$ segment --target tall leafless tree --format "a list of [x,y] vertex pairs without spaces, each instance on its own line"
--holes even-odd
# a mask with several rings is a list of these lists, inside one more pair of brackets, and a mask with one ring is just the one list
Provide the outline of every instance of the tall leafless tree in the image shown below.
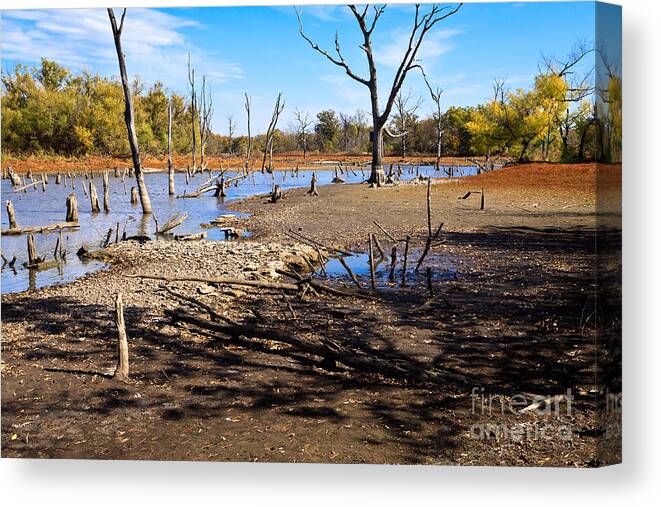
[[194,175],[197,169],[196,148],[196,131],[197,95],[195,81],[195,70],[191,65],[190,53],[188,56],[188,77],[190,93],[190,104],[192,136],[192,172]]
[[152,211],[152,207],[145,182],[141,164],[140,154],[134,121],[134,112],[128,76],[125,63],[125,58],[122,50],[121,39],[126,13],[126,9],[123,10],[119,26],[117,26],[117,22],[112,9],[108,7],[108,13],[112,30],[119,64],[121,80],[125,99],[125,122],[127,127],[128,137],[137,185],[143,214],[150,214]]
[[250,169],[252,153],[252,148],[251,125],[251,100],[247,93],[245,93],[245,102],[244,106],[246,111],[247,117],[247,147],[245,167],[246,173]]
[[429,81],[422,67],[420,69],[422,73],[424,81],[428,89],[435,107],[434,115],[436,132],[436,148],[437,146],[435,167],[437,171],[440,169],[440,163],[442,152],[442,138],[443,134],[442,125],[441,98],[443,91],[440,87],[433,88]]
[[298,138],[300,144],[303,150],[304,160],[307,156],[307,142],[308,130],[312,123],[309,119],[308,113],[304,113],[297,109],[295,109],[294,114],[296,121],[296,134]]
[[395,99],[410,71],[419,66],[416,59],[425,37],[438,23],[456,13],[463,4],[459,4],[455,7],[432,4],[426,13],[421,12],[420,4],[416,4],[414,20],[402,60],[396,71],[383,109],[380,108],[378,91],[377,70],[373,54],[372,37],[376,25],[386,6],[371,6],[374,13],[370,16],[370,5],[359,8],[354,5],[348,5],[357,22],[363,37],[363,41],[359,48],[365,52],[370,76],[366,78],[355,73],[346,61],[341,49],[338,33],[335,37],[335,55],[323,49],[305,34],[299,10],[295,10],[298,18],[300,34],[314,50],[320,53],[335,65],[343,69],[350,78],[366,86],[370,93],[373,130],[372,135],[372,170],[368,182],[372,185],[381,186],[385,179],[383,164],[383,132],[393,107]]
[[276,100],[271,120],[267,129],[266,136],[266,140],[262,164],[262,172],[265,171],[267,155],[269,156],[269,164],[268,171],[272,172],[272,156],[274,136],[275,131],[280,114],[284,111],[285,103],[282,99],[282,93],[279,93]]
[[231,156],[233,153],[233,138],[236,128],[236,124],[234,120],[233,115],[229,115],[227,118],[228,122],[228,152]]
[[394,125],[398,132],[397,136],[400,140],[400,150],[403,157],[406,157],[408,129],[414,121],[414,117],[423,100],[419,97],[412,103],[412,93],[410,90],[406,95],[400,90],[395,99],[394,106],[396,113],[394,117]]
[[172,100],[171,97],[168,101],[168,121],[167,142],[168,158],[167,156],[168,168],[168,195],[175,195],[174,170],[172,156],[171,140],[172,136]]
[[205,160],[205,153],[206,145],[211,133],[211,122],[213,115],[213,102],[210,94],[208,91],[206,83],[206,76],[202,76],[202,83],[200,101],[200,105],[198,113],[199,121],[200,149],[200,165],[203,171],[206,167]]

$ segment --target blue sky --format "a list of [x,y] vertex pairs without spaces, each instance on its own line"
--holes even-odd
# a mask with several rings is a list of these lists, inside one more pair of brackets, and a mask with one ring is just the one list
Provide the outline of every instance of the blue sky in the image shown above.
[[[176,93],[186,93],[186,60],[189,52],[199,75],[207,74],[214,100],[214,131],[226,134],[228,114],[234,116],[240,133],[245,133],[244,91],[252,96],[255,132],[265,131],[277,92],[283,92],[286,108],[280,127],[285,128],[293,121],[292,111],[296,108],[313,113],[329,108],[350,113],[369,109],[367,89],[312,50],[300,36],[293,7],[273,7],[128,9],[123,37],[129,73],[140,75],[147,84],[159,80]],[[419,56],[431,81],[444,89],[443,106],[477,104],[491,96],[491,83],[495,77],[505,78],[511,88],[530,86],[542,53],[563,57],[579,39],[591,43],[594,39],[595,8],[592,2],[517,3],[466,3],[458,13],[437,25],[425,40]],[[2,10],[2,70],[9,71],[18,63],[36,65],[42,56],[55,60],[76,71],[84,67],[104,75],[116,75],[118,71],[110,27],[105,9],[75,10]],[[358,44],[360,35],[355,20],[345,5],[302,6],[302,17],[306,32],[322,47],[333,50],[336,30],[347,60],[356,72],[366,76],[366,63]],[[379,22],[373,37],[381,91],[386,94],[413,19],[413,6],[404,4],[389,5]],[[419,113],[430,114],[432,106],[419,74],[414,71],[403,88],[425,98]]]

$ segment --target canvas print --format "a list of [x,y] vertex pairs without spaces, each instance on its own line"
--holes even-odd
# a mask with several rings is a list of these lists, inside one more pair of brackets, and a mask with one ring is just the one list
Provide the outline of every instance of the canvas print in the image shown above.
[[2,273],[2,457],[133,460],[592,467],[621,461],[621,236],[622,88],[621,7],[597,2],[552,2],[192,7],[2,10]]

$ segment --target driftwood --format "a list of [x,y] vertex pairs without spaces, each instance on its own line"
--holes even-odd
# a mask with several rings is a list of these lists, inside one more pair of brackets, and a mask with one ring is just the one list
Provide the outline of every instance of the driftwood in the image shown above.
[[15,228],[3,229],[2,232],[3,235],[18,235],[22,234],[45,233],[55,232],[64,229],[75,229],[80,227],[77,223],[63,222],[42,226],[32,226]]
[[117,295],[115,302],[115,322],[118,334],[118,359],[116,368],[112,378],[124,382],[128,381],[129,377],[129,363],[128,344],[124,318],[124,309],[122,297],[122,293],[120,291]]
[[168,282],[183,281],[209,283],[215,285],[232,285],[254,287],[266,289],[297,291],[299,290],[299,286],[295,284],[284,283],[280,282],[271,282],[256,280],[249,280],[227,277],[207,277],[185,276],[148,275],[145,274],[137,274],[133,275],[125,275],[130,278],[138,278],[167,281]]
[[37,181],[30,183],[14,189],[14,192],[17,193],[24,191],[28,189],[36,186],[42,182],[40,181]]
[[191,234],[175,235],[174,238],[177,241],[188,241],[201,240],[207,237],[207,233],[205,232],[199,232],[201,233]]
[[156,228],[156,234],[163,234],[177,227],[183,223],[187,219],[189,215],[186,213],[179,212],[172,215],[162,227],[159,227],[157,219],[154,213],[153,218]]

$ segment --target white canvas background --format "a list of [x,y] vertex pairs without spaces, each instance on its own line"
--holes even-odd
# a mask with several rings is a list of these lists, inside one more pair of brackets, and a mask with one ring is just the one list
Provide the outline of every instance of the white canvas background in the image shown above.
[[[133,462],[0,460],[0,493],[3,505],[85,506],[124,505],[308,505],[312,506],[387,505],[413,506],[432,505],[464,506],[486,504],[491,506],[532,505],[634,506],[656,504],[661,496],[661,474],[659,468],[661,358],[659,253],[661,188],[661,138],[659,100],[661,77],[658,64],[661,45],[660,2],[648,0],[623,0],[624,30],[624,111],[625,115],[623,196],[624,208],[624,465],[596,470],[367,466]],[[1,0],[1,8],[86,7],[108,7],[108,0],[64,1]],[[247,3],[239,1],[150,0],[123,1],[120,6],[234,5]],[[260,0],[249,4],[292,4],[291,0]],[[298,4],[322,2],[296,0]]]

